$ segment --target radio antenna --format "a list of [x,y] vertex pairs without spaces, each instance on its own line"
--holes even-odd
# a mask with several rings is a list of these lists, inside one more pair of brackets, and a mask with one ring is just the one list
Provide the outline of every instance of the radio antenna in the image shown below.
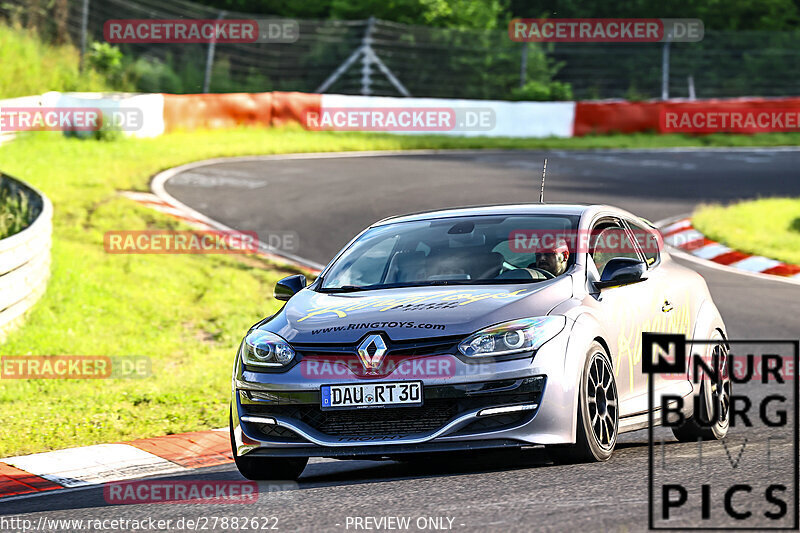
[[546,173],[547,159],[546,157],[544,160],[541,185],[540,198],[540,203],[544,203],[543,199],[544,197],[544,190]]

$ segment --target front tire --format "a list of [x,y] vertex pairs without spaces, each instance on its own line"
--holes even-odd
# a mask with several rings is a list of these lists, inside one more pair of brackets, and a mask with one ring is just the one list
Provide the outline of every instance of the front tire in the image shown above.
[[278,458],[238,456],[233,431],[232,416],[229,421],[230,436],[232,453],[237,468],[242,475],[247,479],[256,481],[265,480],[297,480],[305,468],[308,462],[309,458]]
[[549,451],[555,460],[562,463],[607,461],[611,456],[617,441],[619,418],[617,386],[609,358],[604,349],[599,343],[594,342],[588,350],[581,378],[577,414],[576,444],[554,447]]

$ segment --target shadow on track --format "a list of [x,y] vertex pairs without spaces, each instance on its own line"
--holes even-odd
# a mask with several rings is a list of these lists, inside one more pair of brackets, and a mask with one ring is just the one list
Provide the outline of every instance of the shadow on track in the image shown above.
[[[453,477],[527,470],[541,470],[548,473],[562,469],[580,470],[605,469],[603,464],[555,464],[543,448],[418,455],[403,461],[329,460],[310,463],[297,483],[274,481],[259,482],[259,502],[273,498],[277,504],[284,498],[293,498],[304,490],[328,487],[383,483],[405,480]],[[153,504],[116,505],[107,503],[103,485],[75,490],[55,491],[34,497],[0,503],[0,516],[16,514],[117,507],[121,508],[146,507]],[[145,478],[127,481],[246,481],[230,464],[168,476]],[[616,453],[609,462],[609,467],[617,461],[627,462],[634,456],[646,462],[647,442],[637,438],[636,441],[618,442]],[[199,504],[206,507],[221,510],[241,509],[241,504]],[[169,503],[188,508],[198,508],[196,503]],[[675,441],[666,441],[665,446],[683,445]]]

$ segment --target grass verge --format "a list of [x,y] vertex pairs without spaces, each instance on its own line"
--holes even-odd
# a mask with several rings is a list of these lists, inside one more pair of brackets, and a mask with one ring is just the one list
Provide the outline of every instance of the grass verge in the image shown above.
[[800,266],[800,198],[770,198],[737,203],[729,206],[707,205],[699,207],[692,217],[693,225],[710,239],[720,242],[736,250],[759,255]]
[[644,135],[587,137],[572,139],[482,139],[251,129],[170,134],[157,139],[125,139],[112,142],[83,141],[54,134],[27,135],[0,147],[0,170],[29,182],[49,196],[55,207],[52,278],[45,296],[33,309],[24,327],[11,335],[0,349],[0,355],[135,355],[151,357],[153,376],[139,380],[0,380],[0,457],[223,426],[226,422],[231,360],[243,333],[256,320],[278,309],[270,294],[275,281],[288,272],[253,257],[210,255],[108,255],[103,250],[103,236],[106,231],[181,227],[176,221],[118,195],[119,190],[148,190],[149,177],[161,170],[205,158],[243,155],[325,151],[471,148],[520,149],[613,148],[679,146],[800,145],[800,135],[780,134],[693,137]]

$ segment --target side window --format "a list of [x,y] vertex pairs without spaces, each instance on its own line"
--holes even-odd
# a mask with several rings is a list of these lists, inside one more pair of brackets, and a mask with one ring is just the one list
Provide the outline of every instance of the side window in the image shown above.
[[589,241],[589,255],[593,260],[601,276],[606,265],[612,258],[627,258],[640,259],[635,245],[631,240],[627,230],[615,222],[601,222],[595,226],[591,233]]
[[627,222],[632,230],[634,237],[646,260],[649,267],[657,265],[660,260],[660,237],[655,230],[638,223],[628,220]]

